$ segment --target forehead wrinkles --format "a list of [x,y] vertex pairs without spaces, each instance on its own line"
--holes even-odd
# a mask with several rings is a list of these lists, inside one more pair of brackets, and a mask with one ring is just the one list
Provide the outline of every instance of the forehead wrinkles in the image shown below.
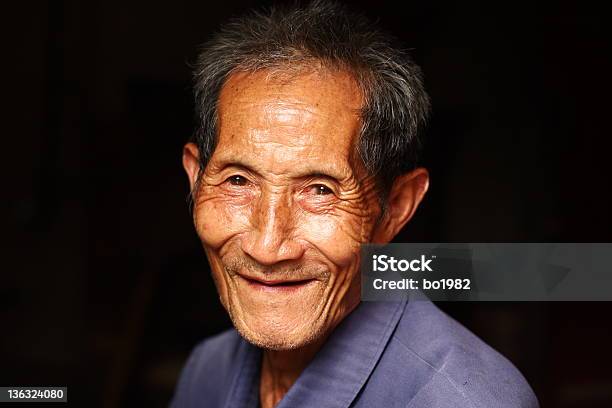
[[312,96],[316,97],[340,91],[346,98],[341,101],[334,101],[344,103],[351,109],[360,110],[363,105],[362,91],[358,83],[350,73],[337,69],[317,68],[319,69],[304,70],[297,74],[284,74],[282,70],[271,74],[272,70],[266,69],[255,71],[237,71],[229,75],[221,89],[221,97],[230,93],[241,94],[257,93],[263,90],[276,92],[293,88],[300,88],[307,83],[311,86],[304,89]]
[[253,73],[238,73],[231,75],[222,90],[219,101],[219,141],[226,153],[239,154],[246,158],[253,150],[265,149],[268,157],[295,161],[294,155],[302,159],[294,165],[305,165],[311,154],[314,158],[338,161],[342,156],[352,169],[354,156],[352,151],[360,128],[361,93],[354,80],[348,75],[340,72],[323,74],[317,73],[299,76],[284,82],[258,71]]
[[[348,73],[339,72],[330,72],[322,70],[294,77],[289,81],[268,75],[266,71],[258,71],[251,73],[239,72],[231,75],[222,88],[219,100],[219,111],[220,117],[224,117],[227,111],[237,110],[260,109],[265,115],[274,115],[279,124],[296,118],[291,117],[296,114],[302,115],[306,119],[312,119],[312,114],[324,115],[334,118],[342,117],[360,120],[362,101],[361,92],[357,84]],[[281,114],[281,110],[287,111]]]
[[342,129],[334,129],[334,125],[325,111],[320,111],[300,101],[278,100],[273,101],[263,98],[256,101],[238,101],[233,109],[225,115],[225,120],[241,117],[242,123],[234,123],[234,130],[247,137],[243,141],[250,143],[264,143],[266,147],[275,148],[279,147],[302,148],[315,147],[317,142],[317,135],[333,133],[339,133]]

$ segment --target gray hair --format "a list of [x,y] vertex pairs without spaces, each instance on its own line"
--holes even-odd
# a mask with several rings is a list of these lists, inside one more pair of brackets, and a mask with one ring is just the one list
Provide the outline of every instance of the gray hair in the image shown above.
[[356,152],[370,175],[374,176],[382,205],[395,178],[415,168],[421,144],[419,135],[427,120],[430,107],[429,99],[424,89],[421,71],[408,54],[396,45],[395,38],[383,32],[366,18],[335,2],[316,0],[305,6],[274,7],[265,12],[254,12],[228,22],[211,40],[204,44],[195,66],[195,90],[198,127],[193,137],[200,154],[200,172],[204,169],[215,149],[217,137],[217,103],[222,86],[231,74],[237,72],[252,72],[265,69],[291,70],[297,67],[319,66],[346,71],[354,77],[364,97],[364,105],[361,110],[361,127]]

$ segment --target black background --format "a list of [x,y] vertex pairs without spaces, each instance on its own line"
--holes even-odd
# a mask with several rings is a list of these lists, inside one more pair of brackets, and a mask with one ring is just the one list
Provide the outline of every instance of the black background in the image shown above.
[[[230,325],[220,305],[200,246],[191,224],[186,200],[188,188],[180,163],[181,148],[193,129],[190,68],[199,46],[223,20],[259,4],[253,1],[189,2],[59,1],[20,3],[4,13],[2,28],[3,93],[2,184],[3,242],[0,276],[0,385],[68,385],[70,405],[91,407],[166,406],[185,358],[197,341]],[[611,218],[609,101],[612,66],[604,11],[584,2],[545,4],[533,2],[407,2],[400,7],[392,1],[362,2],[357,7],[401,38],[423,68],[433,104],[433,118],[428,131],[424,164],[431,170],[431,189],[415,218],[396,241],[470,242],[611,242]],[[533,386],[544,407],[612,407],[611,303],[519,303],[441,304],[443,308],[514,362]]]

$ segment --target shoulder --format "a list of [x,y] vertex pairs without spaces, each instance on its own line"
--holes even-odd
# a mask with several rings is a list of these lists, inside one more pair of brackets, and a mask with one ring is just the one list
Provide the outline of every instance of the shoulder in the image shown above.
[[438,393],[444,390],[448,397],[454,396],[463,401],[463,406],[478,407],[522,407],[529,408],[538,407],[538,402],[531,388],[520,372],[516,369],[512,363],[460,324],[447,315],[426,299],[408,302],[392,341],[398,343],[397,350],[402,350],[429,374],[428,383],[424,382],[418,395],[428,401],[428,387]]
[[195,347],[188,358],[179,378],[171,406],[176,407],[188,407],[195,406],[195,401],[201,400],[204,396],[209,401],[213,398],[219,398],[220,402],[224,396],[224,392],[228,390],[237,361],[242,341],[240,336],[233,328],[217,335],[207,338]]

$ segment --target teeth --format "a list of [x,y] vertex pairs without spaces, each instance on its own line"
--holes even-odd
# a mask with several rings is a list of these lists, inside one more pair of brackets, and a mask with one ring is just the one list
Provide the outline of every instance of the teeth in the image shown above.
[[260,280],[243,276],[243,278],[249,281],[263,285],[270,286],[294,286],[298,285],[305,284],[313,280],[314,279],[305,279],[293,281],[270,282]]
[[288,285],[288,286],[300,284],[307,282],[306,280],[301,280],[303,281],[289,281],[273,283],[263,283],[269,286],[275,286]]
[[269,286],[290,286],[302,284],[309,282],[310,280],[306,279],[306,280],[291,281],[275,282],[269,282],[254,280],[256,282]]

